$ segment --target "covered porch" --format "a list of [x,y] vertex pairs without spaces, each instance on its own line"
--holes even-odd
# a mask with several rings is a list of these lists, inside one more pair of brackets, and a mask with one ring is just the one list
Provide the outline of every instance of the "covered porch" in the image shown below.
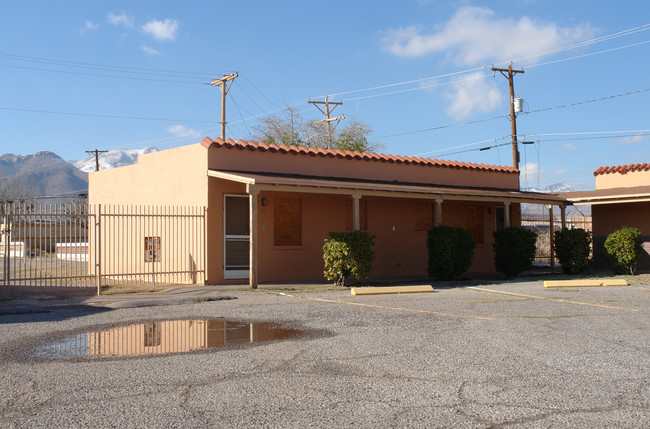
[[[417,267],[427,268],[423,262],[426,250],[426,231],[436,225],[466,226],[474,236],[477,243],[477,267],[489,267],[492,263],[491,235],[494,230],[504,227],[519,225],[520,214],[519,205],[525,203],[560,207],[564,223],[565,199],[556,195],[490,188],[446,186],[402,182],[353,179],[287,174],[218,170],[210,169],[208,177],[239,185],[239,196],[248,199],[248,237],[241,236],[248,245],[248,259],[247,276],[251,289],[258,286],[260,265],[267,271],[269,264],[262,261],[272,251],[287,249],[285,256],[303,255],[312,259],[316,258],[328,230],[366,230],[376,236],[377,260],[383,269],[390,264],[396,272],[414,269],[412,259],[418,259]],[[287,220],[279,223],[275,218],[296,216],[298,225]],[[327,222],[312,220],[314,211],[327,218]],[[260,236],[273,234],[274,239],[264,238],[260,249]],[[227,251],[224,243],[224,269],[227,268]],[[392,256],[397,253],[404,256],[397,263]],[[298,202],[296,207],[289,207],[292,198]],[[301,239],[295,242],[290,241],[296,233]],[[270,205],[274,214],[264,212]],[[229,231],[224,230],[224,240]],[[286,227],[286,232],[277,231]],[[287,236],[283,242],[282,233]],[[421,258],[415,252],[423,253]]]

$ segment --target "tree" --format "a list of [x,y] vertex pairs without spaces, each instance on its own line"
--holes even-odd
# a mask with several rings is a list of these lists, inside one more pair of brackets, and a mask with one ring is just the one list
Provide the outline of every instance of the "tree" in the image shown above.
[[[286,106],[282,114],[269,116],[261,120],[254,128],[256,134],[253,138],[270,143],[321,148],[327,148],[329,144],[327,133],[326,124],[318,121],[305,121],[296,107]],[[382,143],[370,141],[369,136],[372,132],[372,128],[361,120],[354,118],[344,125],[334,129],[332,136],[332,149],[359,151],[375,151],[383,147]]]

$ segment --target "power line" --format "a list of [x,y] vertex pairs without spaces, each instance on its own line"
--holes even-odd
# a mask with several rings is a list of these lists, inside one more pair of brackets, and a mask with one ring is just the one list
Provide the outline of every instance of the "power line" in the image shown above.
[[12,60],[41,63],[83,68],[98,69],[113,70],[128,73],[148,74],[145,72],[157,72],[151,75],[161,75],[157,73],[192,75],[199,77],[203,77],[213,74],[211,73],[203,73],[182,71],[158,69],[130,67],[83,62],[64,60],[24,56],[4,53],[0,53],[0,58],[4,58]]
[[128,76],[110,75],[94,73],[76,72],[72,71],[56,70],[32,67],[20,66],[9,65],[5,64],[0,64],[0,68],[1,67],[29,70],[42,71],[64,74],[81,75],[110,78],[131,80],[160,82],[171,83],[194,84],[199,84],[198,79],[196,82],[188,81],[158,79],[135,77]]
[[[625,36],[650,29],[650,24],[643,25],[596,38],[574,44],[569,45],[551,50],[539,52],[534,54],[523,57],[498,62],[493,65],[499,65],[526,60],[561,52],[598,43],[616,38]],[[331,96],[337,96],[354,93],[365,92],[397,86],[410,84],[457,75],[464,74],[487,69],[489,66],[485,66],[477,67],[454,72],[394,83],[360,89],[352,90],[329,94]],[[322,98],[325,96],[321,96],[316,98]],[[629,45],[628,47],[636,45]]]
[[642,93],[643,92],[650,91],[650,88],[632,91],[625,93],[602,97],[598,98],[564,105],[546,108],[533,110],[528,112],[520,112],[527,114],[531,113],[535,113],[553,110],[581,105],[590,103],[600,101],[611,99],[624,96]]
[[0,107],[0,110],[36,113],[54,114],[61,115],[104,118],[115,119],[141,120],[152,121],[178,122],[195,123],[214,123],[214,121],[183,119],[157,118],[145,117],[136,117],[117,115],[112,115],[96,114],[72,112],[66,112],[45,110],[16,108],[4,107]]

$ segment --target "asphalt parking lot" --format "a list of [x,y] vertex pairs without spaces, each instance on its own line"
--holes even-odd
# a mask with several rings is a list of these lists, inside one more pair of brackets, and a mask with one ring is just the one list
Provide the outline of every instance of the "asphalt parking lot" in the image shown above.
[[[1,427],[503,427],[650,427],[650,286],[544,289],[541,282],[521,282],[443,289],[427,294],[352,296],[349,291],[296,292],[199,290],[175,301],[166,296],[164,304],[121,305],[116,297],[93,306],[52,304],[43,311],[0,315]],[[129,323],[178,319],[198,320],[217,317],[252,322],[276,322],[306,331],[297,338],[186,353],[129,358],[60,360],[34,358],[30,353],[35,345],[64,334]]]

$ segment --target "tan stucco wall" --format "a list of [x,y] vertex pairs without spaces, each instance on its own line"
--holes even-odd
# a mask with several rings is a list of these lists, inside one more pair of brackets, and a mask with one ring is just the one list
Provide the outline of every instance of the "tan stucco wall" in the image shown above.
[[208,168],[226,170],[271,172],[275,173],[354,178],[388,181],[398,180],[403,182],[426,183],[447,185],[488,187],[506,189],[519,189],[519,174],[481,171],[459,168],[425,166],[376,161],[367,161],[305,155],[255,151],[211,146],[209,150]]
[[650,202],[643,203],[611,204],[592,205],[593,227],[593,232],[594,236],[605,237],[612,232],[625,226],[638,228],[642,235],[650,235]]
[[623,174],[619,173],[600,174],[595,177],[596,189],[607,189],[623,187],[645,186],[650,185],[650,171],[636,171],[632,172],[628,172]]
[[96,172],[89,173],[89,204],[133,204],[162,205],[182,205],[203,206],[207,205],[207,168],[206,149],[199,144],[195,144],[152,153],[140,155],[137,164]]
[[[323,280],[322,245],[329,231],[345,231],[346,196],[336,195],[262,192],[258,197],[259,216],[258,221],[258,245],[259,259],[258,274],[260,282],[269,282]],[[427,276],[427,251],[426,247],[427,233],[416,230],[416,204],[424,200],[363,197],[367,201],[368,231],[375,236],[375,254],[372,276],[376,278],[388,277]],[[476,247],[474,261],[469,271],[474,273],[494,271],[492,244],[493,240],[492,234],[496,227],[496,203],[487,203],[444,201],[442,224],[464,227],[467,205],[482,205],[484,209],[484,243]],[[274,197],[302,198],[302,246],[273,246],[273,205]],[[215,256],[209,258],[217,266],[209,266],[208,278],[217,283],[223,282],[222,233],[209,235],[220,242],[208,245],[215,250]],[[223,218],[217,215],[213,230],[223,231]],[[518,206],[513,206],[515,222],[519,219]],[[261,198],[266,198],[266,206],[261,205]]]

